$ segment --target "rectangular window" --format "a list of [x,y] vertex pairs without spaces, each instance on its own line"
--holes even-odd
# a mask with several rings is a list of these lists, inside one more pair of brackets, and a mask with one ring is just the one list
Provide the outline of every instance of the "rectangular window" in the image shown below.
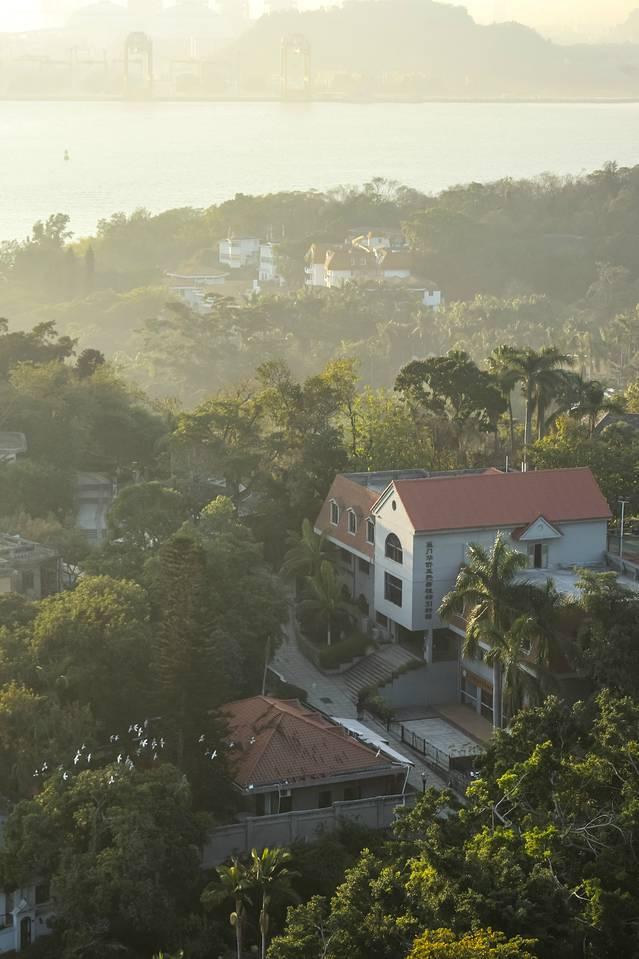
[[493,695],[492,691],[481,689],[481,715],[485,718],[492,722],[493,718]]
[[376,611],[376,623],[384,628],[388,628],[388,619],[383,613]]
[[384,586],[385,584],[385,599],[390,602],[400,607],[402,606],[402,581],[388,573],[385,573]]
[[359,571],[365,575],[369,575],[370,571],[370,563],[367,561],[360,558],[359,561]]
[[343,548],[339,547],[339,557],[342,565],[350,569],[352,568],[352,554]]
[[361,786],[359,785],[344,787],[344,801],[347,802],[357,801],[361,799]]
[[337,526],[339,523],[340,512],[339,511],[339,505],[335,501],[331,501],[330,508],[331,524]]
[[280,813],[287,813],[292,811],[293,806],[292,795],[287,796],[281,795],[279,797],[279,805],[278,803]]
[[257,794],[255,798],[256,810],[256,816],[260,817],[265,815],[266,809],[265,794]]
[[357,532],[357,518],[355,512],[352,510],[348,510],[348,531],[351,535],[355,535]]
[[368,520],[367,518],[366,538],[367,543],[374,544],[375,540],[375,524],[373,520],[369,518]]
[[329,808],[332,804],[332,794],[330,790],[319,791],[318,804],[318,808]]
[[46,882],[36,885],[35,890],[35,905],[41,905],[49,901],[51,897],[50,892],[50,884]]

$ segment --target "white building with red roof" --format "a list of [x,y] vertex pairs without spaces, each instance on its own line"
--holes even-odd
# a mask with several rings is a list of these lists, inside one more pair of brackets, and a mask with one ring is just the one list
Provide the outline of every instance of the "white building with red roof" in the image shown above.
[[458,671],[457,684],[460,697],[473,702],[487,719],[492,711],[492,672],[483,662],[461,663],[459,640],[451,644],[452,634],[464,637],[463,623],[450,627],[439,619],[438,610],[444,596],[452,589],[472,542],[490,548],[500,534],[511,548],[526,554],[531,583],[554,577],[560,590],[568,572],[581,567],[604,567],[610,509],[589,469],[566,469],[521,473],[493,469],[440,474],[419,470],[337,476],[315,523],[339,549],[339,567],[355,599],[365,596],[378,629],[388,639],[414,646],[423,640],[425,661],[440,664],[441,682],[451,683],[453,670]]

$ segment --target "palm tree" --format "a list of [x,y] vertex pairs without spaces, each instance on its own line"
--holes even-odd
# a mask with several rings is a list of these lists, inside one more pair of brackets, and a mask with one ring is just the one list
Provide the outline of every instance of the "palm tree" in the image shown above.
[[523,705],[527,694],[529,700],[538,699],[540,684],[538,675],[526,668],[535,654],[535,646],[539,638],[539,626],[534,616],[524,613],[515,619],[511,626],[503,636],[500,644],[492,647],[486,655],[486,662],[494,667],[494,663],[498,660],[502,679],[502,699],[504,716],[512,717]]
[[511,462],[514,458],[515,437],[514,432],[514,417],[512,403],[512,394],[516,386],[521,381],[521,370],[520,365],[523,351],[511,346],[503,345],[494,349],[488,360],[488,369],[494,379],[496,384],[506,403],[509,418],[510,448]]
[[332,639],[332,628],[337,618],[340,614],[351,617],[356,613],[353,604],[344,598],[341,587],[336,576],[334,566],[327,560],[323,560],[318,571],[314,576],[306,578],[312,595],[300,603],[300,611],[318,614],[326,624],[327,630],[327,645],[331,647]]
[[217,866],[218,881],[210,884],[202,894],[201,900],[204,905],[213,907],[230,901],[234,904],[234,909],[229,916],[230,923],[235,929],[237,959],[242,959],[243,931],[247,908],[251,903],[251,892],[254,886],[254,878],[249,871],[237,858],[233,858],[230,866]]
[[283,577],[290,578],[301,576],[313,577],[319,572],[322,562],[330,558],[330,545],[327,540],[325,532],[319,534],[315,532],[311,523],[308,519],[303,519],[301,534],[289,533],[287,537],[289,548],[286,553],[280,572]]
[[298,899],[297,895],[291,885],[291,880],[299,874],[290,869],[289,865],[293,858],[290,853],[282,849],[272,849],[264,848],[260,854],[254,848],[251,853],[250,873],[256,888],[261,892],[261,904],[259,918],[259,924],[261,943],[261,959],[266,959],[266,951],[270,921],[270,909],[273,898],[294,901]]
[[581,375],[565,371],[564,376],[564,384],[562,390],[556,395],[555,399],[557,406],[547,421],[546,426],[554,425],[559,416],[568,415],[576,419],[586,420],[590,436],[593,435],[597,422],[601,414],[607,412],[623,412],[625,408],[623,397],[607,397],[605,387],[599,380],[586,380]]
[[[487,550],[478,544],[471,544],[468,548],[468,560],[459,573],[454,589],[443,598],[439,612],[444,621],[456,616],[465,616],[467,621],[463,652],[465,656],[475,656],[482,641],[493,650],[501,650],[507,643],[506,636],[518,614],[521,592],[514,580],[516,573],[527,566],[527,557],[523,554],[510,549],[499,535],[491,549]],[[501,728],[503,721],[502,696],[502,666],[505,656],[497,652],[492,655],[493,681],[493,725]]]
[[522,384],[522,389],[526,404],[524,444],[527,451],[531,442],[533,416],[536,410],[538,439],[544,438],[545,410],[555,395],[560,392],[564,382],[564,367],[572,365],[572,359],[569,355],[561,353],[556,347],[545,347],[539,352],[529,349],[520,352],[514,351],[513,364],[518,374],[518,379]]

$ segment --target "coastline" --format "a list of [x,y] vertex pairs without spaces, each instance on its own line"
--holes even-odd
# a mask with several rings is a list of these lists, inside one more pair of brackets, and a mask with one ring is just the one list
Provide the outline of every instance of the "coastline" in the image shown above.
[[39,95],[0,95],[0,103],[124,103],[139,104],[172,103],[225,103],[234,104],[243,103],[252,104],[257,103],[306,104],[323,103],[353,105],[417,105],[422,104],[557,105],[631,105],[639,103],[639,97],[547,97],[543,98],[525,97],[380,97],[370,98],[322,95],[310,97],[288,97],[251,95],[247,96],[176,96],[130,97],[115,95],[90,96],[72,95],[49,96]]

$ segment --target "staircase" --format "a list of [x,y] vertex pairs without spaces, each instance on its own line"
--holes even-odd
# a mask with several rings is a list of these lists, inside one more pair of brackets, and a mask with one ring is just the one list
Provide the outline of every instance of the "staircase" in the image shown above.
[[383,647],[360,661],[339,678],[353,700],[357,701],[360,692],[368,686],[383,686],[391,682],[396,671],[405,669],[408,664],[417,664],[422,662],[418,658],[397,644]]

